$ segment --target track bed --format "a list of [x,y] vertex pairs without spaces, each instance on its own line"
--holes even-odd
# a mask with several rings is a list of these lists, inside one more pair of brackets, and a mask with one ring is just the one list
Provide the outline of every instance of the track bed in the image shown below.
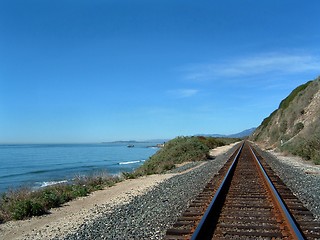
[[244,142],[215,177],[207,185],[201,194],[196,198],[173,226],[173,228],[168,230],[165,239],[320,239],[320,224],[313,216],[274,173],[272,170],[265,162],[255,151],[248,142]]

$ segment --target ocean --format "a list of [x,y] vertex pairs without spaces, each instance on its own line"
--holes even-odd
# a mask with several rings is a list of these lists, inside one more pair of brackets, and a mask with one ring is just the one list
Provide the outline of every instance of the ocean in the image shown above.
[[[63,182],[69,182],[77,176],[81,176],[102,173],[107,173],[111,175],[117,175],[123,172],[130,172],[142,165],[144,161],[157,152],[159,148],[153,147],[157,144],[153,142],[116,142],[112,143],[86,144],[25,144],[11,145],[0,144],[0,193],[21,187],[30,187],[35,189]],[[129,144],[134,144],[134,147],[128,147]]]

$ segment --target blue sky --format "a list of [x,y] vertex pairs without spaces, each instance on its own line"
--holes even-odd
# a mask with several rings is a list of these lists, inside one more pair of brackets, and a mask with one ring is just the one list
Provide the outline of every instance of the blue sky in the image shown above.
[[318,76],[320,72],[320,14],[320,1],[274,0],[230,0],[204,1],[156,0],[152,1],[142,0],[131,1],[127,0],[55,0],[1,0],[0,5],[0,143],[53,142],[94,142],[133,139],[141,140],[207,133],[231,134],[259,125],[295,87]]

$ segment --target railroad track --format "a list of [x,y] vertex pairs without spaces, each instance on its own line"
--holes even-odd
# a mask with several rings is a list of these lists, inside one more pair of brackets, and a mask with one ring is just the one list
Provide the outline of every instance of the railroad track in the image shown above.
[[307,209],[302,204],[276,175],[257,152],[252,148],[248,142],[244,142],[230,158],[225,165],[219,172],[206,186],[201,194],[192,202],[188,208],[177,221],[172,228],[167,230],[165,239],[237,239],[320,239],[320,222],[315,219],[311,212]]

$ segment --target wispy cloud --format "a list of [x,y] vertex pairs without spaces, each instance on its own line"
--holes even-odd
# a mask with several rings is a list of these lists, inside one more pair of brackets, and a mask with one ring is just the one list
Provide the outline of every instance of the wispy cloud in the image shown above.
[[242,58],[233,59],[223,62],[218,62],[212,63],[191,65],[183,69],[186,79],[195,81],[216,80],[222,78],[254,77],[267,74],[274,75],[283,75],[308,72],[316,72],[318,75],[320,71],[320,57],[317,57],[310,55],[288,54],[272,53],[259,55]]
[[186,98],[191,97],[195,95],[200,91],[196,89],[176,89],[174,90],[168,90],[167,93],[172,96],[176,98]]

